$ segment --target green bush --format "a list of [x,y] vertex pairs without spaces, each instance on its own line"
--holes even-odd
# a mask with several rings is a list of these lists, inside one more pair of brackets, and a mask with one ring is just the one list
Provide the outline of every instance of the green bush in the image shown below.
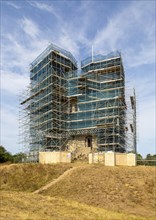
[[10,153],[2,146],[0,146],[0,163],[7,162],[8,161],[12,162],[13,161],[13,157],[11,153]]
[[146,158],[144,160],[143,157],[140,155],[142,154],[137,154],[137,165],[153,166],[156,166],[156,155],[147,154]]

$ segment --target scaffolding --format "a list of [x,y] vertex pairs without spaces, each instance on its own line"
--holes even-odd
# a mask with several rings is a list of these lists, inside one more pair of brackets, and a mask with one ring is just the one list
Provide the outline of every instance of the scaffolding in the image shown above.
[[81,70],[77,70],[77,62],[70,52],[64,50],[50,43],[48,48],[30,65],[30,85],[20,98],[20,142],[22,146],[34,155],[37,155],[39,151],[58,151],[67,149],[70,141],[81,135],[90,138],[90,143],[95,136],[97,140],[97,151],[111,151],[123,152],[130,150],[136,152],[136,102],[135,93],[129,97],[129,101],[126,103],[125,90],[125,78],[121,55],[119,51],[113,52],[106,56],[100,55],[93,56],[86,59],[81,62]]

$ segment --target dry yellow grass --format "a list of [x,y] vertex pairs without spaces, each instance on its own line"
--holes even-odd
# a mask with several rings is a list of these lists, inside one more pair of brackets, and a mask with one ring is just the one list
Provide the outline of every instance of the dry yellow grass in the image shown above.
[[[88,165],[84,163],[76,163],[74,164],[40,165],[41,164],[24,164],[0,166],[1,186],[1,220],[26,220],[78,220],[127,220],[142,220],[154,220],[156,216],[155,209],[155,205],[154,190],[156,186],[155,181],[155,167],[105,167],[102,165]],[[56,179],[71,167],[78,167],[73,169],[57,181],[44,191],[41,191],[42,194],[33,194],[32,192],[50,183]]]
[[19,191],[23,191],[32,192],[43,186],[47,183],[57,178],[67,170],[71,168],[73,166],[70,164],[64,164],[44,165],[36,163],[36,164],[30,163],[32,164],[15,164],[0,166],[0,189],[5,190]]
[[67,200],[60,198],[37,195],[29,193],[23,192],[10,192],[3,191],[1,194],[1,220],[146,220],[147,218],[120,213],[105,210],[105,209],[98,208],[86,205],[87,204],[80,203],[73,201]]
[[69,175],[46,190],[41,193],[44,195],[53,196],[57,196],[63,198],[67,198],[90,205],[115,211],[121,211],[126,213],[140,215],[148,217],[156,217],[155,195],[154,191],[156,187],[155,180],[155,167],[106,167],[102,165],[93,165],[85,167],[80,167]]

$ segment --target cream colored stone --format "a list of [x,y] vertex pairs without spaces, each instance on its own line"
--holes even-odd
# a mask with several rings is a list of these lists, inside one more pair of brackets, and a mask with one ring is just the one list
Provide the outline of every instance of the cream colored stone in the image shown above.
[[93,162],[93,154],[91,152],[89,155],[89,164],[92,164]]
[[129,154],[125,153],[116,153],[112,152],[102,153],[98,152],[100,153],[90,153],[89,156],[89,161],[90,165],[92,163],[102,163],[106,166],[136,166],[136,154],[130,153]]
[[99,153],[98,156],[98,162],[101,163],[105,164],[105,153]]
[[119,166],[127,166],[127,153],[115,153],[115,157],[116,165]]
[[[67,143],[68,147],[68,150],[71,152],[75,151],[77,148],[86,148],[91,149],[87,147],[87,143],[85,141],[86,135],[78,135],[76,136],[75,136],[73,140],[69,140],[68,145]],[[92,148],[95,148],[93,149],[97,148],[97,138],[94,134],[92,137]]]
[[115,153],[113,152],[108,152],[106,153],[105,154],[105,165],[108,166],[115,166]]
[[127,166],[136,166],[136,154],[130,153],[128,153],[127,156]]
[[100,161],[98,159],[99,157],[98,153],[93,153],[93,163],[98,163]]
[[43,164],[58,163],[62,162],[65,163],[71,163],[71,153],[69,152],[39,152],[39,163]]

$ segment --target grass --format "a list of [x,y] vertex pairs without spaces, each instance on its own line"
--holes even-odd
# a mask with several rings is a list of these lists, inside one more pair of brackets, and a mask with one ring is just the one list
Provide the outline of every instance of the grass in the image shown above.
[[146,218],[141,217],[132,215],[115,212],[111,211],[86,205],[87,204],[80,203],[73,201],[56,197],[52,197],[39,195],[35,195],[30,193],[19,192],[9,192],[3,191],[1,194],[2,199],[1,210],[1,220],[13,220],[17,219],[22,220],[75,220],[145,220]]
[[78,170],[75,170],[68,176],[42,193],[44,195],[72,199],[72,200],[85,203],[85,204],[114,211],[120,211],[132,214],[140,215],[148,217],[156,216],[155,207],[156,209],[155,203],[154,190],[156,187],[154,175],[155,175],[155,167],[106,167],[102,165],[93,165],[85,167],[79,167]]
[[[156,186],[155,181],[155,167],[106,167],[102,165],[88,165],[85,163],[75,163],[73,164],[60,164],[52,165],[30,164],[24,164],[6,165],[0,166],[1,188],[1,212],[0,219],[4,220],[26,220],[45,220],[71,220],[114,220],[129,220],[133,219],[140,220],[154,220],[156,216],[155,207],[155,196],[154,191]],[[67,174],[52,186],[39,194],[30,193],[49,183],[58,177],[72,167],[78,167]]]
[[23,191],[32,192],[48,183],[49,182],[57,178],[62,174],[68,169],[72,168],[71,164],[65,164],[49,165],[35,164],[31,163],[33,164],[15,164],[3,166],[0,166],[0,189],[2,190]]

